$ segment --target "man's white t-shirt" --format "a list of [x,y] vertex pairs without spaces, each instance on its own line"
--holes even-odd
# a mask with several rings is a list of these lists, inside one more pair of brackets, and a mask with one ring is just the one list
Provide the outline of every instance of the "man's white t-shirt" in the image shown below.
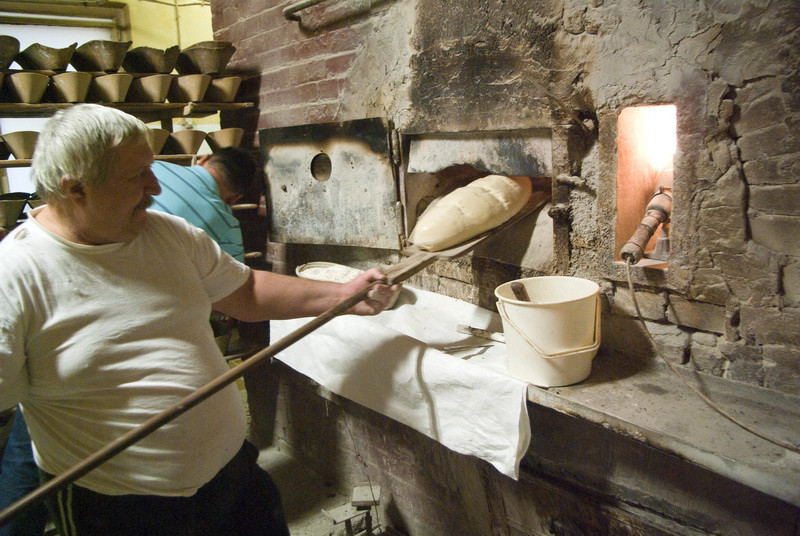
[[[7,408],[21,402],[32,440],[37,464],[47,473],[59,474],[229,370],[215,342],[209,320],[211,304],[238,289],[249,277],[249,268],[227,255],[204,232],[173,216],[149,210],[147,227],[132,242],[93,246],[77,245],[47,231],[32,216],[0,243],[0,407]],[[104,494],[146,494],[188,496],[210,480],[238,451],[247,435],[244,406],[235,385],[230,385],[80,478],[76,484]]]

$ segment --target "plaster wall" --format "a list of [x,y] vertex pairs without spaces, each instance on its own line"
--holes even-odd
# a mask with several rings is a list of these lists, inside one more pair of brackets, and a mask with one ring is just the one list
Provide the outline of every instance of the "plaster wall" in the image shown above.
[[[184,48],[198,42],[214,39],[212,27],[211,12],[209,5],[181,0],[167,2],[148,0],[120,0],[119,3],[126,4],[129,11],[131,48],[145,46],[164,49],[175,45]],[[185,126],[193,124],[204,125],[206,129],[216,130],[220,121],[218,114],[189,120],[181,119],[180,122]]]
[[177,44],[182,48],[198,42],[213,39],[210,7],[196,2],[177,1],[171,2],[156,2],[149,0],[121,0],[117,3],[127,4],[130,15],[132,48],[140,46],[148,46],[158,48],[166,48]]

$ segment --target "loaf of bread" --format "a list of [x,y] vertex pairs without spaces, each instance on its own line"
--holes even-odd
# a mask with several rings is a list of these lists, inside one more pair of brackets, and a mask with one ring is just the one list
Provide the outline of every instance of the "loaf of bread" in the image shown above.
[[409,239],[411,243],[424,250],[431,251],[439,251],[470,239],[505,222],[515,215],[528,201],[532,192],[531,183],[528,177],[509,177],[498,175],[488,175],[433,201],[419,218]]

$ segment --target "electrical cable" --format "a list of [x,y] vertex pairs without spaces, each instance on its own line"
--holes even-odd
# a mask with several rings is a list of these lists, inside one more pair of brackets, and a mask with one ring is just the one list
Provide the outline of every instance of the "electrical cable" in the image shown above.
[[[368,467],[359,450],[355,440],[355,437],[350,426],[348,416],[342,404],[326,398],[326,409],[329,402],[337,406],[341,412],[344,423],[351,441],[356,458],[361,463],[366,480],[369,487],[373,502],[378,502],[375,496],[371,479],[368,471]],[[383,530],[380,520],[380,514],[376,504],[375,509],[375,528]]]
[[[206,7],[210,6],[210,0],[196,0],[189,3],[180,4],[176,0],[175,2],[164,0],[141,0],[145,2],[164,5],[170,7],[175,7],[179,8],[184,7],[199,6]],[[97,0],[98,5],[102,1],[102,4],[106,2],[102,0]]]
[[800,447],[795,446],[782,441],[770,438],[738,420],[694,386],[689,383],[675,368],[673,364],[661,353],[654,337],[647,327],[640,310],[633,286],[631,271],[631,262],[625,262],[628,283],[637,317],[645,331],[653,342],[656,354],[667,364],[670,369],[681,382],[696,394],[712,408],[733,423],[754,435],[777,446],[798,454],[800,454]]

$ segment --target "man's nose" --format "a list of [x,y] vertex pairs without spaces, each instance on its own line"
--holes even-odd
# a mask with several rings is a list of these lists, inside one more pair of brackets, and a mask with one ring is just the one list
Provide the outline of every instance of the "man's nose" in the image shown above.
[[160,185],[155,175],[152,171],[148,170],[146,177],[145,186],[146,193],[149,195],[155,196],[160,194],[162,190]]

